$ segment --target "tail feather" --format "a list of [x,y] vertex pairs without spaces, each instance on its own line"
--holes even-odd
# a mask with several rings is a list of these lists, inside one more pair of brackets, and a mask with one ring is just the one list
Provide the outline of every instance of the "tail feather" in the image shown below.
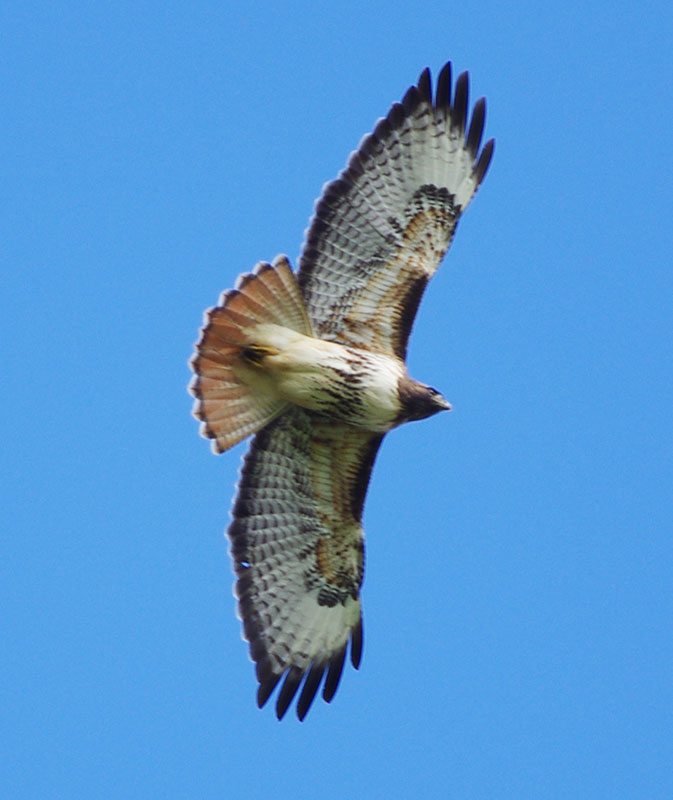
[[286,409],[287,403],[275,393],[272,382],[246,360],[246,348],[263,345],[256,333],[259,326],[273,324],[307,335],[312,333],[302,295],[287,259],[279,256],[272,264],[261,262],[252,272],[241,276],[235,289],[223,293],[218,306],[206,312],[205,323],[190,365],[195,375],[189,389],[196,399],[193,414],[202,422],[201,434],[213,440],[214,452],[223,452],[266,425]]

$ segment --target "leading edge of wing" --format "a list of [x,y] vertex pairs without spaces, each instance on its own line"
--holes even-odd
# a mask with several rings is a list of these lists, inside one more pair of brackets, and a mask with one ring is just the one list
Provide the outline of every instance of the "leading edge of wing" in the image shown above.
[[[486,112],[485,98],[477,100],[468,121],[469,80],[467,71],[458,76],[452,96],[451,62],[440,70],[434,95],[429,68],[422,72],[418,81],[361,142],[339,177],[324,186],[305,236],[297,276],[314,326],[319,336],[370,349],[394,353],[404,359],[406,343],[424,288],[448,248],[458,220],[486,175],[494,151],[494,139],[481,146]],[[382,310],[384,302],[393,306],[385,319],[374,319]]]
[[323,699],[330,703],[339,685],[349,641],[351,663],[358,669],[362,655],[363,631],[359,593],[364,567],[361,513],[373,465],[382,437],[318,418],[298,408],[292,408],[257,434],[245,456],[228,534],[236,576],[235,591],[245,639],[249,642],[251,659],[255,662],[258,684],[257,704],[262,707],[282,680],[276,699],[276,714],[281,720],[299,691],[296,709],[300,720],[304,718],[321,686]]

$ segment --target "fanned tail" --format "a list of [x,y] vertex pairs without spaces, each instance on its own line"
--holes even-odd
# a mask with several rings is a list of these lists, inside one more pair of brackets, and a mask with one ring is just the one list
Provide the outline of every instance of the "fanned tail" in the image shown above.
[[265,262],[258,264],[252,272],[240,276],[235,289],[223,292],[218,306],[206,311],[204,325],[190,366],[195,374],[189,389],[196,399],[193,411],[195,417],[201,421],[201,435],[211,439],[214,452],[221,453],[262,428],[286,409],[288,403],[277,395],[271,379],[255,367],[256,360],[273,351],[273,346],[265,342],[265,331],[269,325],[289,329],[307,335],[313,335],[302,296],[287,258],[280,256],[272,264]]

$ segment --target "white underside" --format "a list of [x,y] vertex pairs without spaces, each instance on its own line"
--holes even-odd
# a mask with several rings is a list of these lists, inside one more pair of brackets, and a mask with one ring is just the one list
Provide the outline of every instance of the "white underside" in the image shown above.
[[[277,354],[266,355],[261,364],[243,364],[236,367],[237,377],[254,389],[307,409],[327,414],[368,430],[383,432],[392,428],[399,411],[398,382],[405,374],[405,367],[397,358],[356,349],[301,334],[284,327],[270,324],[260,324],[254,331],[254,342],[278,350]],[[339,396],[347,397],[356,393],[359,400],[357,414],[353,415],[343,410],[346,406],[339,402]]]

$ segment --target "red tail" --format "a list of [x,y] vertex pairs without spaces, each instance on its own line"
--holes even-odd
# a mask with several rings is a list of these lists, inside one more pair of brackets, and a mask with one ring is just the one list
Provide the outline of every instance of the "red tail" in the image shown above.
[[266,425],[286,408],[286,402],[277,396],[270,381],[262,375],[246,380],[251,375],[250,362],[251,354],[264,350],[264,344],[256,334],[257,326],[273,324],[307,335],[313,335],[300,290],[288,261],[285,257],[278,257],[273,264],[262,262],[252,272],[240,276],[235,289],[223,293],[218,306],[206,312],[205,321],[191,366],[195,376],[189,388],[196,399],[193,414],[202,421],[201,434],[212,439],[214,452],[221,453]]

